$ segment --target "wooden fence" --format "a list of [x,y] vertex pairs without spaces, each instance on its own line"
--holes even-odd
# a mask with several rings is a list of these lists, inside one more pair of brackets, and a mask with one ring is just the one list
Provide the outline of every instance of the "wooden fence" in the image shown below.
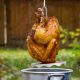
[[[26,38],[32,26],[32,25],[35,21],[34,13],[37,8],[42,6],[42,4],[43,0],[0,0],[0,45],[2,44],[6,44],[4,43],[7,42],[7,45],[12,46],[25,46],[26,44]],[[58,19],[61,25],[66,28],[70,30],[76,30],[74,29],[79,27],[80,29],[80,1],[78,0],[46,0],[46,4],[48,9],[48,16],[56,16]],[[6,27],[7,33],[8,34],[3,34],[5,33],[4,30],[5,32],[4,28]],[[6,18],[6,25],[4,25],[5,21],[4,22],[5,16]],[[4,10],[4,5],[6,5],[6,7]],[[6,16],[4,14],[5,14],[4,11],[6,11]],[[6,39],[6,41],[5,41],[4,39]],[[4,37],[7,36],[6,38]]]
[[4,15],[3,6],[4,8],[3,4],[3,0],[0,0],[0,45],[3,45],[4,43],[4,16],[3,13]]

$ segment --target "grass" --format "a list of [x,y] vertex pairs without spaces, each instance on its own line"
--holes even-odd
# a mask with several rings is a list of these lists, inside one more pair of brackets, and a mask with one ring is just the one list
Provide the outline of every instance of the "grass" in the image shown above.
[[[27,50],[18,48],[16,49],[4,48],[0,48],[0,79],[3,80],[21,80],[21,72],[20,71],[21,69],[30,67],[30,64],[34,62],[35,60],[31,58]],[[71,80],[80,80],[80,73],[77,62],[78,61],[80,60],[80,56],[79,53],[80,55],[80,50],[78,49],[73,50],[75,49],[61,49],[60,48],[59,53],[57,56],[57,60],[64,61],[68,62],[67,63],[66,68],[70,68],[74,70],[74,72],[72,74]]]
[[18,48],[16,49],[6,49],[2,48],[1,50],[0,48],[0,55],[4,56],[5,57],[9,57],[13,59],[21,59],[25,57],[26,58],[29,60],[31,59],[30,55],[29,55],[27,50]]
[[0,51],[0,79],[3,80],[21,80],[21,69],[30,67],[30,64],[34,61],[30,56],[27,51],[28,50],[17,48],[18,49],[13,49],[5,48],[7,49],[1,48]]

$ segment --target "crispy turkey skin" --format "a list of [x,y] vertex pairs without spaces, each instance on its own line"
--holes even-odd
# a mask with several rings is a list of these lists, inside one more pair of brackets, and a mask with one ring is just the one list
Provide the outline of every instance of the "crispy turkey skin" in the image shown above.
[[35,22],[34,25],[33,25],[31,30],[27,38],[28,50],[31,56],[39,61],[43,63],[51,63],[55,62],[55,59],[58,52],[60,41],[60,36],[59,23],[57,19],[58,18],[52,17],[46,17],[41,15],[41,11],[39,9],[35,14],[37,18],[36,24]]

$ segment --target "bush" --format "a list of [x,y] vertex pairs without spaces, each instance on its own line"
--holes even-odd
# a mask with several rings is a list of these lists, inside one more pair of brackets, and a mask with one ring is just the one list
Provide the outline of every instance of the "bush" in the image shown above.
[[57,56],[57,60],[62,61],[66,61],[67,65],[65,66],[68,68],[72,68],[77,67],[78,58],[77,60],[78,56],[80,59],[79,54],[79,50],[75,49],[77,50],[69,49],[61,49],[58,54]]
[[66,29],[65,29],[61,26],[60,28],[61,32],[60,36],[61,40],[61,45],[66,46],[64,47],[69,47],[75,49],[80,49],[80,28],[78,28],[74,31],[70,31]]

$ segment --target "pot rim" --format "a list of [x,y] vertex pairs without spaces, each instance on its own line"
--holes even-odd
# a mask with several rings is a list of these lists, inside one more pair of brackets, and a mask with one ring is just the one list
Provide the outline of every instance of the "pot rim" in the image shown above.
[[[34,74],[32,73],[36,74],[34,73],[41,74],[50,74],[48,73],[53,74],[61,74],[70,73],[74,71],[71,69],[59,68],[29,68],[27,69],[22,69],[21,72],[24,73],[30,73]],[[31,70],[35,70],[33,69],[39,70],[39,69],[43,70],[50,69],[55,70],[55,69],[59,70],[63,70],[65,71],[53,72],[43,72],[45,71],[40,72],[36,71],[37,72],[33,71],[28,71]]]

